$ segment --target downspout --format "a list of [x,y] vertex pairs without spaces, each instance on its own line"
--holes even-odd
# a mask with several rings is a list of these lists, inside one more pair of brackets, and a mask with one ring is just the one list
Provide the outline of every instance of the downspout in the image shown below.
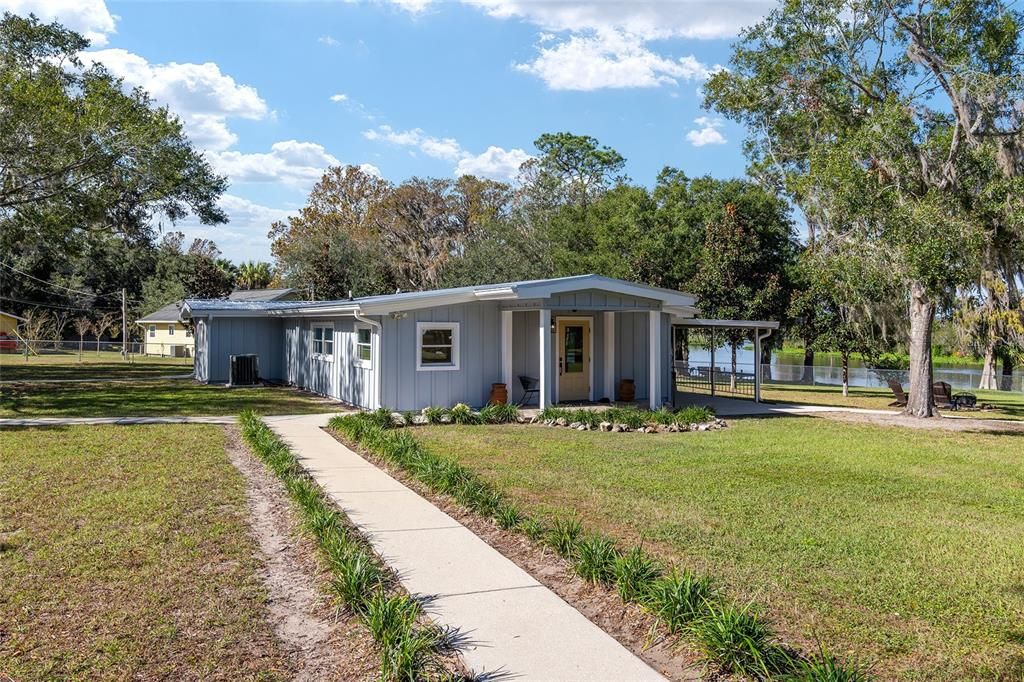
[[763,334],[755,329],[755,361],[754,365],[755,373],[755,403],[761,403],[761,374],[762,370],[761,363],[761,354],[762,342],[772,335],[773,329],[766,329]]
[[374,373],[374,395],[371,404],[375,409],[382,407],[381,402],[381,385],[383,370],[380,360],[382,339],[382,325],[378,322],[369,318],[362,316],[359,311],[353,311],[353,315],[356,320],[360,322],[368,325],[375,330],[377,338],[377,343],[372,345],[372,365]]

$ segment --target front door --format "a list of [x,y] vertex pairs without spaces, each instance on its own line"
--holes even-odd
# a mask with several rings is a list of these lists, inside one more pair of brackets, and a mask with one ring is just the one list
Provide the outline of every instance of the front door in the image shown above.
[[590,319],[565,319],[559,318],[557,322],[558,376],[558,401],[586,400],[590,398],[590,333]]

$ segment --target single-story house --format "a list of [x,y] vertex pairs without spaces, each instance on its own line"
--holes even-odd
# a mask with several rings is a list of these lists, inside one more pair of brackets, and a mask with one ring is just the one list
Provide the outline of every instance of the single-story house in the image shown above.
[[[460,402],[479,407],[487,403],[493,383],[505,383],[511,401],[518,401],[525,393],[520,377],[535,378],[540,407],[559,402],[617,400],[621,380],[632,380],[636,400],[655,408],[672,401],[672,325],[679,321],[690,327],[723,322],[698,319],[693,295],[591,274],[553,279],[515,282],[328,301],[251,301],[185,300],[181,313],[195,325],[195,374],[200,382],[229,382],[232,355],[257,355],[261,379],[293,385],[367,409],[417,410],[430,405],[449,406]],[[776,328],[774,322],[736,322],[755,331]]]
[[[194,357],[193,329],[181,319],[181,308],[183,302],[179,301],[163,307],[137,320],[144,330],[144,354],[177,357]],[[233,301],[266,301],[293,300],[298,292],[293,288],[277,288],[275,289],[238,289],[231,292],[226,300]]]
[[26,321],[25,318],[0,310],[0,352],[13,352],[17,350],[18,327]]

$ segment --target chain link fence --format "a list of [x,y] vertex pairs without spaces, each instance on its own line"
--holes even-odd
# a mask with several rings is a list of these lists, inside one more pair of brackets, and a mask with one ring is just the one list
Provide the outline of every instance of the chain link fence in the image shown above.
[[192,358],[194,346],[190,343],[165,343],[150,341],[130,341],[126,343],[118,340],[78,340],[26,339],[11,337],[0,337],[0,353],[11,355],[40,356],[78,355],[108,359],[113,356],[122,357],[126,355],[135,360],[141,360],[149,358]]

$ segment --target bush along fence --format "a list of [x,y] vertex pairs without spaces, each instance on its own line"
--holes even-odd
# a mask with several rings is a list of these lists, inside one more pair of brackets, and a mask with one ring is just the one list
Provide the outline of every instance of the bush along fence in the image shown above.
[[422,680],[453,681],[466,679],[465,675],[452,669],[448,633],[426,620],[420,604],[401,589],[396,577],[376,555],[365,540],[330,500],[316,482],[307,474],[291,451],[253,411],[247,411],[239,415],[243,437],[254,452],[283,482],[289,495],[299,511],[303,528],[316,542],[321,557],[328,567],[331,575],[329,589],[347,609],[365,623],[379,648],[381,659],[380,677],[387,682]]
[[691,406],[676,410],[665,408],[653,411],[629,407],[612,406],[604,409],[576,409],[548,407],[532,418],[523,417],[515,404],[491,404],[478,411],[461,402],[451,408],[428,407],[419,412],[391,412],[383,408],[374,413],[377,420],[390,420],[393,426],[412,426],[432,424],[501,424],[506,423],[537,424],[581,430],[597,430],[609,432],[639,432],[644,433],[700,431],[724,428],[727,422],[716,417],[709,407]]
[[623,600],[644,607],[668,633],[686,639],[703,655],[709,670],[717,674],[734,674],[761,680],[771,679],[846,682],[858,682],[870,679],[864,665],[841,661],[822,647],[816,652],[803,654],[781,644],[755,604],[732,604],[708,577],[675,567],[667,568],[638,546],[623,550],[610,538],[586,530],[575,516],[540,519],[527,515],[499,491],[453,459],[437,455],[420,444],[409,430],[398,429],[387,409],[371,413],[359,413],[332,418],[328,427],[408,473],[436,493],[449,496],[475,513],[491,519],[501,529],[524,534],[533,541],[544,544],[566,559],[581,578],[614,589]]

